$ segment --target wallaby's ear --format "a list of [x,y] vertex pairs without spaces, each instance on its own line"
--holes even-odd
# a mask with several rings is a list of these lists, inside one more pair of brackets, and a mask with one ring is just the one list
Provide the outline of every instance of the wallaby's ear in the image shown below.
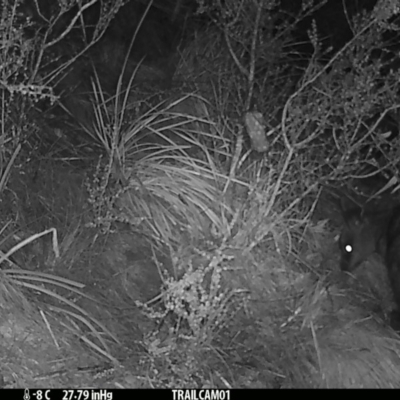
[[365,209],[353,200],[345,196],[340,199],[340,204],[341,212],[344,224],[348,227],[355,227],[359,226],[364,223]]

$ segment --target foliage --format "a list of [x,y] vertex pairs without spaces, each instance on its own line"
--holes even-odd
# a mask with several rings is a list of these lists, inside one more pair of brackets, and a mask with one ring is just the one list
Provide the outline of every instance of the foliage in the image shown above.
[[381,56],[388,51],[385,37],[387,33],[387,24],[383,25],[378,6],[372,15],[361,15],[354,19],[354,37],[324,67],[312,60],[296,92],[291,95],[285,105],[278,131],[289,154],[293,155],[291,176],[295,177],[300,169],[306,173],[300,181],[309,186],[311,182],[338,183],[349,182],[355,178],[366,178],[386,173],[391,177],[397,174],[397,167],[399,156],[396,151],[398,139],[397,126],[391,126],[391,122],[398,120],[397,94],[399,90],[399,70],[393,67],[393,59]]
[[314,4],[314,1],[304,1],[294,14],[290,14],[277,0],[247,2],[233,0],[224,2],[219,1],[213,2],[198,1],[199,5],[198,13],[202,14],[206,13],[222,33],[220,45],[228,52],[225,62],[235,68],[234,73],[225,77],[231,81],[223,86],[231,89],[236,86],[235,94],[242,103],[241,112],[254,108],[262,109],[268,116],[267,120],[274,115],[281,103],[291,90],[299,77],[297,70],[304,62],[297,53],[296,47],[303,44],[295,42],[294,35],[298,23],[308,18],[311,14],[324,5],[325,1]]
[[[56,100],[53,90],[55,79],[66,68],[100,39],[112,17],[122,4],[120,0],[103,1],[99,0],[79,1],[66,1],[62,0],[49,2],[35,1],[29,2],[21,0],[2,0],[0,19],[0,138],[0,193],[5,200],[4,192],[13,169],[27,161],[27,152],[24,146],[33,134],[39,134],[37,112],[45,104]],[[73,303],[65,296],[46,286],[50,285],[84,295],[80,290],[83,286],[69,280],[60,278],[54,275],[24,269],[7,258],[13,253],[19,251],[29,243],[50,232],[55,235],[55,229],[51,228],[39,234],[33,235],[17,244],[5,254],[1,253],[0,263],[11,262],[13,269],[0,271],[5,284],[1,289],[3,294],[8,292],[15,293],[9,287],[18,287],[48,296],[47,306],[54,312],[66,316],[73,322],[66,327],[82,338],[79,323],[89,329],[96,339],[92,340],[84,338],[87,344],[100,353],[115,361],[101,335],[108,330],[101,324],[87,314],[84,310]],[[83,23],[83,15],[90,7],[99,7],[98,19],[94,23],[94,29],[86,41],[76,44],[75,52],[64,52],[64,42],[71,41],[71,33],[80,23],[82,31],[86,29]],[[21,215],[7,215],[8,223],[14,220],[22,220]],[[65,305],[60,307],[50,305],[52,300]],[[12,191],[16,201],[18,195]],[[7,226],[2,227],[2,233]]]
[[[0,54],[1,70],[0,74],[1,92],[1,136],[0,163],[1,174],[0,191],[4,189],[10,173],[11,168],[21,148],[21,143],[30,135],[38,131],[34,121],[34,108],[39,108],[44,101],[54,102],[56,98],[52,90],[57,76],[100,39],[112,17],[122,4],[122,0],[108,1],[93,0],[82,2],[72,1],[66,2],[61,0],[50,5],[36,1],[31,3],[20,0],[2,0],[2,10],[0,20],[0,40],[2,44]],[[100,11],[92,33],[84,43],[75,43],[75,52],[68,47],[69,53],[63,49],[63,44],[67,39],[71,42],[70,35],[77,24],[83,24],[82,16],[88,9],[98,5]],[[83,25],[79,25],[83,32],[87,28]]]
[[[83,127],[97,148],[102,149],[108,159],[101,158],[88,185],[92,221],[85,226],[103,228],[105,241],[126,234],[126,243],[112,241],[115,256],[99,273],[111,278],[100,291],[108,296],[100,311],[111,303],[112,295],[128,297],[127,308],[116,305],[116,314],[129,328],[129,348],[136,340],[135,329],[145,350],[139,363],[152,386],[217,386],[320,387],[368,385],[396,387],[398,383],[399,347],[391,332],[370,316],[376,314],[373,293],[349,287],[332,277],[336,265],[321,256],[326,242],[335,246],[327,221],[314,222],[311,217],[325,185],[354,185],[354,178],[398,175],[398,136],[386,134],[390,120],[398,121],[399,76],[387,38],[396,37],[397,2],[379,2],[372,14],[361,13],[348,19],[354,36],[342,49],[324,49],[316,24],[310,23],[309,41],[312,51],[296,75],[293,54],[296,24],[322,5],[304,0],[295,15],[287,17],[279,1],[198,1],[200,13],[207,13],[214,22],[183,51],[179,72],[198,92],[182,93],[173,99],[150,102],[135,97],[135,70],[126,86],[121,74],[115,95],[110,99],[97,76],[93,83],[94,119]],[[5,61],[8,99],[52,99],[50,88],[73,59],[99,38],[111,12],[88,34],[89,42],[72,39],[67,53],[57,46],[74,33],[70,22],[79,25],[82,12],[96,3],[88,0],[71,9],[72,2],[58,2],[53,9],[42,9],[40,14],[51,22],[48,29],[33,9],[29,23],[37,33],[26,38],[15,33],[15,44],[7,54],[15,59],[27,53],[27,61],[20,73]],[[68,280],[34,272],[8,270],[3,275],[7,284],[33,290],[70,308],[49,307],[86,327],[94,340],[86,343],[117,364],[103,337],[116,338],[71,299],[45,287],[46,283],[82,296],[82,286]],[[255,154],[247,150],[242,115],[251,109],[265,132],[265,154]],[[144,284],[145,297],[138,302],[136,280],[153,266],[162,283],[150,300]],[[154,253],[138,254],[147,261],[141,270],[136,253],[138,238],[146,237]],[[182,112],[178,105],[187,104],[194,109],[200,104],[205,113],[200,116]],[[37,237],[32,236],[2,256],[3,260]],[[16,50],[30,39],[33,51]],[[98,238],[98,230],[87,230],[93,233],[90,248]],[[89,268],[83,259],[85,275],[102,266]],[[66,9],[73,19],[62,19]],[[26,83],[34,75],[31,87]],[[376,359],[385,360],[376,367]],[[326,253],[335,254],[331,246]],[[139,306],[144,314],[135,313]]]

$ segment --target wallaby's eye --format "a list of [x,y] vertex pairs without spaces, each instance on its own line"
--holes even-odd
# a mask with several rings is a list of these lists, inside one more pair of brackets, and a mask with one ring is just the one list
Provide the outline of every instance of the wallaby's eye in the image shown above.
[[344,246],[344,248],[347,253],[351,253],[353,250],[352,246],[349,244],[348,244]]

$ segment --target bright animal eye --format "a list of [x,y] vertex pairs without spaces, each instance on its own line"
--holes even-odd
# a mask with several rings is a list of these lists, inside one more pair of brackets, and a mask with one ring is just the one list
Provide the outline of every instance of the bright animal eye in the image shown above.
[[351,253],[353,249],[351,245],[350,246],[349,244],[344,247],[344,248],[347,253]]

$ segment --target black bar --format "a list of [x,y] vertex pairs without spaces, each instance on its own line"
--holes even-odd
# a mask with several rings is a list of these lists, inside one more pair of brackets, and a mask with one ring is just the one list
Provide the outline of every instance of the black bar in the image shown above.
[[[0,392],[0,398],[8,398],[26,400],[122,400],[127,399],[132,400],[134,395],[136,400],[150,395],[149,390],[152,391],[151,395],[156,396],[158,400],[234,400],[246,395],[242,390],[234,390],[235,395],[233,397],[230,389],[225,389],[2,389]],[[260,396],[263,393],[259,391]]]

